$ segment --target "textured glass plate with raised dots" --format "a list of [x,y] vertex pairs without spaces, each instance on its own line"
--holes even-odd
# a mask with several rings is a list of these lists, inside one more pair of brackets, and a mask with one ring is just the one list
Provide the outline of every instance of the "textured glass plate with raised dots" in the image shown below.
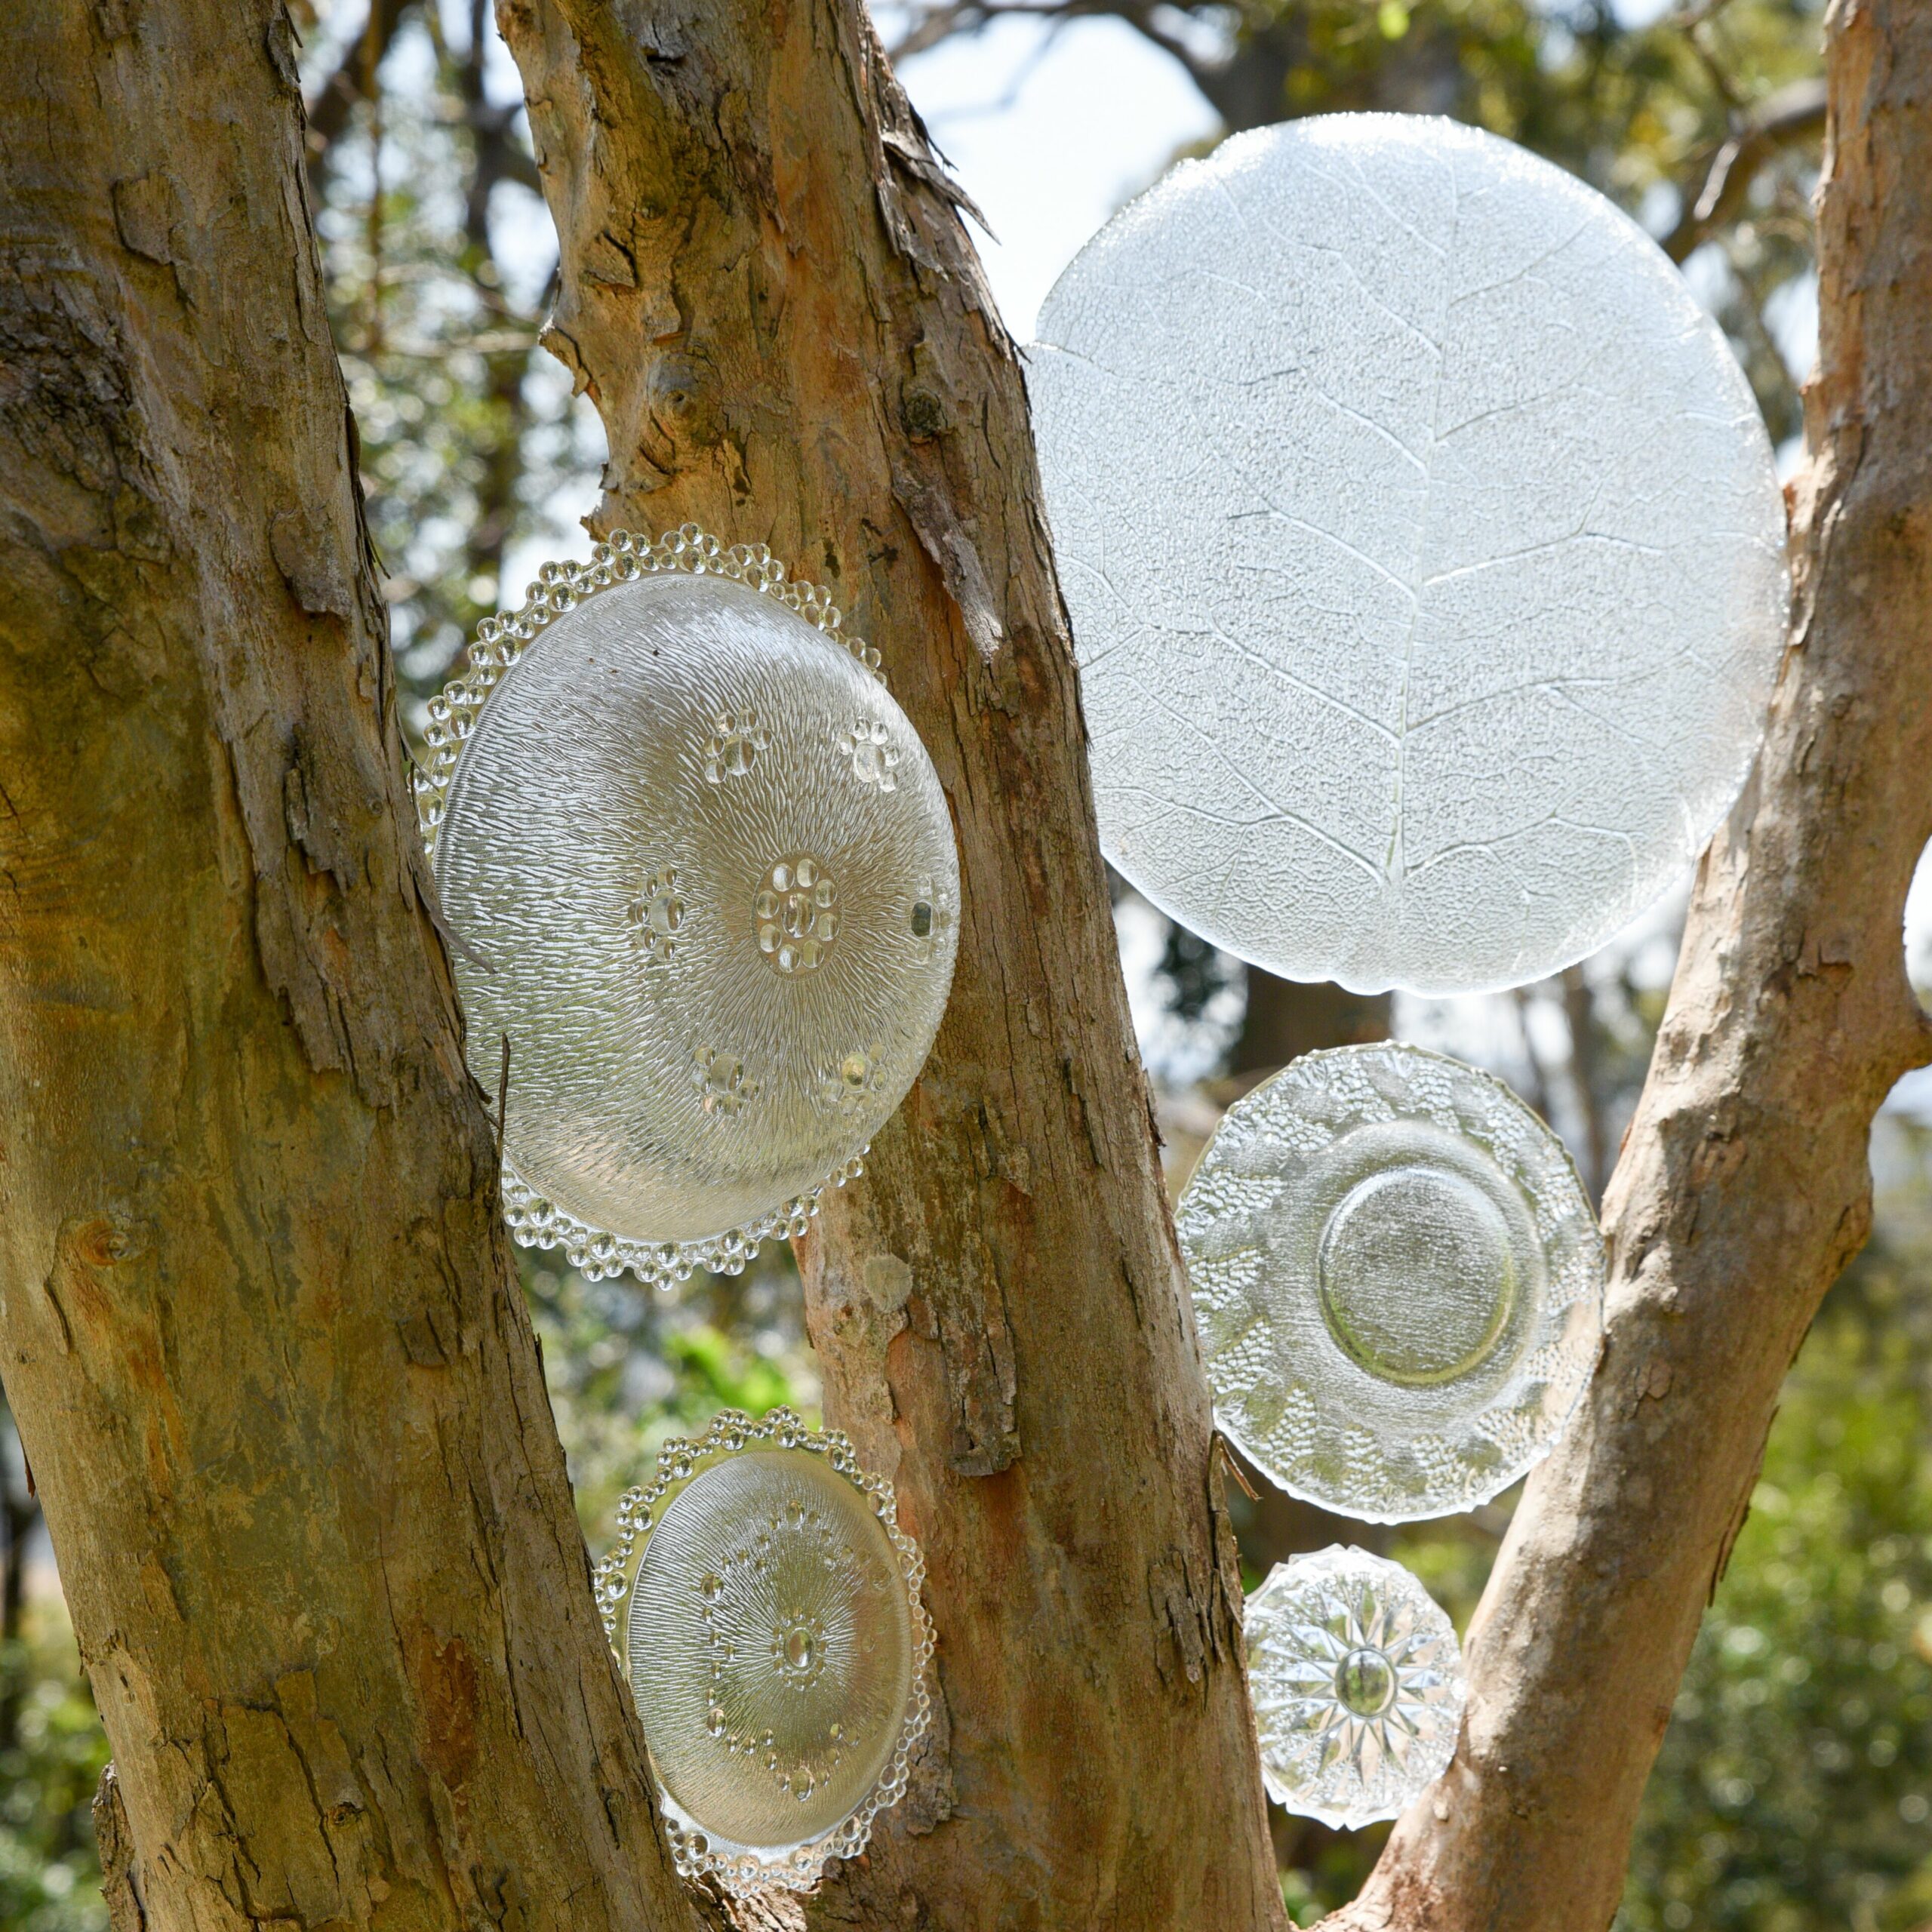
[[1416,1577],[1398,1564],[1352,1547],[1334,1546],[1278,1565],[1247,1601],[1244,1629],[1249,1682],[1267,1791],[1284,1808],[1346,1829],[1398,1815],[1441,1775],[1452,1758],[1467,1693],[1454,1629]]
[[628,1493],[619,1509],[619,1540],[597,1571],[599,1607],[629,1680],[651,1758],[675,1862],[687,1876],[709,1874],[734,1894],[811,1887],[828,1859],[853,1856],[866,1843],[875,1817],[903,1795],[911,1753],[930,1725],[931,1632],[919,1598],[924,1566],[916,1545],[898,1528],[891,1486],[863,1472],[843,1435],[809,1431],[790,1411],[777,1409],[755,1423],[736,1411],[721,1413],[701,1438],[664,1446],[653,1484]]
[[946,1000],[955,957],[958,870],[948,809],[930,758],[877,674],[878,652],[838,639],[839,616],[815,587],[792,582],[763,549],[730,549],[689,528],[653,546],[617,532],[584,566],[549,566],[524,611],[481,627],[469,672],[431,706],[430,765],[418,781],[419,805],[451,933],[475,1075],[494,1094],[504,1036],[511,1044],[503,1191],[512,1229],[526,1244],[558,1245],[593,1277],[628,1268],[660,1284],[700,1266],[735,1271],[768,1236],[801,1231],[823,1186],[849,1177],[926,1060]]
[[1448,1057],[1394,1042],[1307,1054],[1235,1103],[1218,1125],[1180,1199],[1177,1226],[1220,1426],[1269,1477],[1294,1495],[1371,1521],[1398,1521],[1463,1511],[1497,1495],[1547,1453],[1561,1434],[1592,1371],[1601,1336],[1604,1252],[1590,1204],[1561,1141],[1500,1081]]
[[1117,868],[1158,906],[1214,943],[1287,977],[1447,994],[1522,983],[1582,958],[1657,899],[1700,851],[1741,788],[1757,744],[1783,635],[1785,517],[1770,450],[1749,389],[1722,336],[1657,245],[1611,203],[1561,170],[1487,134],[1426,116],[1320,117],[1239,136],[1176,170],[1112,220],[1073,262],[1045,303],[1029,363],[1044,486],[1078,654],[1102,842]]

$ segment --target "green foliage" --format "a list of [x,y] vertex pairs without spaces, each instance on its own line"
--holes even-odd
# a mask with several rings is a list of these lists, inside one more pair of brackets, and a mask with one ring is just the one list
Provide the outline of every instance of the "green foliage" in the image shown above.
[[[1319,112],[1387,111],[1447,115],[1512,139],[1566,166],[1665,234],[1695,202],[1718,149],[1780,91],[1820,73],[1823,0],[1685,0],[1643,24],[1626,24],[1614,0],[1189,0],[1161,8],[1111,0],[904,0],[907,45],[923,48],[1012,12],[1067,21],[1103,13],[1124,21],[1180,63],[1230,132]],[[1818,128],[1813,122],[1751,168],[1742,207],[1705,240],[1694,271],[1752,379],[1775,444],[1797,434],[1801,426],[1797,381],[1776,340],[1780,311],[1801,303],[1813,254],[1810,195],[1817,168]]]
[[376,80],[377,106],[365,99],[315,168],[321,195],[318,223],[331,317],[356,423],[370,534],[377,551],[403,684],[420,699],[438,687],[479,618],[521,599],[521,587],[500,581],[507,549],[532,534],[565,541],[549,506],[561,485],[595,469],[598,438],[590,412],[573,410],[568,377],[536,344],[555,254],[547,214],[518,174],[529,169],[527,146],[515,115],[488,96],[483,50],[446,39],[441,7],[407,8],[390,42],[366,50],[355,23],[345,42],[331,34],[338,17],[361,10],[322,5],[304,63],[311,88],[339,62],[357,72],[365,95]]
[[102,1932],[106,1924],[91,1817],[91,1801],[108,1755],[106,1740],[87,1688],[63,1607],[57,1601],[29,1605],[20,1636],[0,1646],[0,1699],[11,1716],[11,1740],[0,1742],[0,1927],[6,1932]]
[[1909,1932],[1932,1921],[1932,1241],[1901,1239],[1894,1223],[1831,1297],[1789,1380],[1761,1479],[1716,1602],[1703,1623],[1643,1811],[1619,1932]]
[[801,1292],[788,1248],[767,1248],[741,1277],[700,1276],[669,1294],[641,1291],[628,1279],[596,1283],[554,1266],[555,1256],[525,1257],[524,1278],[543,1352],[547,1383],[583,1526],[594,1549],[607,1540],[621,1493],[650,1473],[661,1444],[671,1437],[698,1433],[721,1408],[738,1407],[756,1417],[783,1403],[817,1422],[818,1381],[801,1325]]

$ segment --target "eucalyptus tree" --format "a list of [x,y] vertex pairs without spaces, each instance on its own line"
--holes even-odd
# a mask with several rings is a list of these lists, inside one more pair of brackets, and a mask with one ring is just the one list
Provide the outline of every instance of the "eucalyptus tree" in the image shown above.
[[[99,1808],[116,1926],[685,1927],[723,1917],[671,1873],[639,1734],[602,1637],[534,1344],[501,1224],[488,1102],[467,1075],[444,934],[416,836],[352,429],[318,269],[293,29],[269,0],[22,0],[2,24],[1,557],[0,790],[0,1358],[117,1766]],[[905,1804],[801,1912],[813,1926],[1274,1927],[1282,1923],[1240,1661],[1240,1580],[1094,832],[1072,660],[1037,495],[1020,363],[986,292],[949,182],[858,8],[504,0],[562,256],[546,341],[603,414],[611,447],[599,528],[702,525],[794,559],[875,639],[949,792],[964,872],[957,986],[933,1060],[869,1165],[800,1245],[828,1415],[892,1481],[927,1555],[943,1718]],[[1470,1634],[1471,1716],[1449,1774],[1402,1821],[1349,1924],[1437,1932],[1604,1924],[1617,1902],[1635,1809],[1703,1607],[1738,1530],[1784,1367],[1867,1220],[1869,1123],[1899,1072],[1932,1056],[1900,953],[1900,907],[1932,819],[1922,775],[1932,749],[1932,11],[1914,0],[1842,0],[1832,19],[1820,235],[1822,352],[1795,519],[1795,616],[1757,780],[1703,862],[1656,1062],[1608,1195],[1614,1264],[1604,1360],[1571,1435],[1531,1481]]]

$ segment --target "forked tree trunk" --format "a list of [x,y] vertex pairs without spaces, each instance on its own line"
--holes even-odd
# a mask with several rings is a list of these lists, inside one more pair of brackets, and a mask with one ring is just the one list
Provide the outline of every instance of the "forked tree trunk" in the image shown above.
[[[669,1883],[645,1798],[644,1765],[594,1618],[552,1428],[495,1212],[481,1098],[462,1073],[451,995],[422,881],[302,191],[286,16],[277,7],[25,0],[4,17],[0,195],[0,1365],[47,1502],[77,1626],[120,1764],[130,1879],[112,1895],[155,1927],[347,1924],[673,1928],[692,1911]],[[966,872],[958,990],[937,1051],[869,1174],[829,1208],[806,1260],[829,1409],[897,1482],[931,1562],[948,1730],[866,1860],[840,1873],[809,1908],[815,1924],[881,1927],[1201,1927],[1279,1924],[1238,1663],[1238,1585],[1093,838],[1077,703],[1011,349],[992,315],[943,179],[853,0],[506,7],[564,239],[557,343],[610,426],[609,521],[656,529],[692,517],[836,586],[931,748],[955,808]],[[1471,1650],[1477,1694],[1463,1755],[1396,1834],[1361,1926],[1573,1931],[1607,1920],[1620,1886],[1631,1817],[1711,1577],[1734,1533],[1780,1374],[1823,1287],[1863,1230],[1864,1136],[1885,1088],[1924,1055],[1897,915],[1913,858],[1932,826],[1932,237],[1924,6],[1865,5],[1835,18],[1823,374],[1801,510],[1801,611],[1756,791],[1707,861],[1659,1060],[1611,1204],[1618,1235],[1611,1340],[1581,1424],[1536,1478]]]
[[[1903,891],[1932,823],[1923,780],[1932,736],[1932,585],[1927,583],[1932,230],[1924,204],[1927,10],[1897,5],[1835,15],[1832,61],[1841,127],[1825,216],[1826,372],[1814,404],[1817,463],[1800,497],[1800,611],[1760,777],[1706,865],[1654,1076],[1610,1204],[1617,1262],[1605,1363],[1576,1432],[1534,1486],[1472,1639],[1475,1700],[1467,1745],[1446,1784],[1405,1823],[1352,1924],[1417,1928],[1574,1927],[1607,1923],[1620,1893],[1632,1820],[1697,1623],[1745,1506],[1780,1378],[1824,1290],[1863,1238],[1869,1120],[1894,1078],[1927,1052],[1898,945]],[[975,758],[1006,756],[1017,712],[989,743],[975,688],[1040,631],[1031,468],[1004,401],[1014,379],[924,148],[865,38],[835,5],[761,17],[648,5],[617,28],[577,0],[507,6],[577,297],[558,316],[559,349],[592,389],[613,434],[612,518],[648,525],[688,512],[780,543],[821,543],[865,629],[878,635],[960,810],[971,894],[1001,890],[1010,786],[976,782]],[[1072,1735],[1029,1732],[1014,1677],[1072,1660],[1041,1644],[1038,1598],[1067,1586],[1052,1540],[982,1483],[986,1365],[1017,1367],[1018,1474],[1030,1503],[1064,1481],[1103,1487],[1108,1472],[1054,1468],[1069,1419],[1121,1446],[1120,1389],[1056,1315],[1078,1306],[1081,1276],[1051,1272],[1058,1306],[1013,1261],[998,1183],[1014,1136],[1001,1111],[950,1122],[945,1103],[988,1094],[987,1070],[960,1042],[982,1028],[975,975],[1001,975],[1018,1054],[1038,1039],[1035,1001],[1089,971],[1076,950],[1026,986],[1035,949],[970,915],[961,1004],[919,1098],[810,1273],[814,1331],[828,1364],[828,1401],[898,1473],[935,1548],[960,1817],[906,1836],[818,1910],[826,1922],[900,1907],[937,1925],[995,1924],[1032,1898],[1011,1880],[1014,1846],[1071,1875],[1063,1922],[1083,1922],[1109,1881],[1104,1840],[1066,1835],[1051,1780]],[[1173,1755],[1121,1757],[1115,1814],[1212,1772],[1198,1737]],[[1100,1165],[1083,1258],[1121,1224]],[[1055,1235],[1029,1190],[1026,1233],[1051,1269]],[[894,630],[903,614],[943,644],[909,651]],[[1030,793],[1010,826],[1043,823]],[[884,225],[853,190],[869,179]],[[1103,1118],[1090,1090],[1076,1127]]]
[[463,1066],[449,972],[427,903],[393,714],[394,689],[306,203],[292,29],[279,0],[14,0],[0,14],[0,1370],[41,1491],[77,1635],[119,1768],[103,1801],[116,1924],[205,1932],[248,1925],[675,1928],[691,1921],[656,1838],[641,1748],[597,1625],[561,1454],[496,1204],[491,1127]]
[[1927,1027],[1905,974],[1901,912],[1915,863],[1932,833],[1932,6],[1924,0],[1836,0],[1827,20],[1829,118],[1820,208],[1820,364],[1806,399],[1810,460],[1793,492],[1795,602],[1789,646],[1755,780],[1703,862],[1650,1078],[1606,1200],[1613,1260],[1604,1355],[1577,1424],[1530,1483],[1469,1636],[1472,1700],[1461,1749],[1445,1780],[1401,1822],[1363,1898],[1331,1924],[1377,1932],[1577,1932],[1607,1924],[1620,1897],[1635,1812],[1696,1632],[1747,1509],[1780,1383],[1824,1293],[1868,1232],[1869,1123],[1898,1076],[1932,1057]]
[[925,1547],[947,1728],[910,1798],[809,1908],[814,1923],[945,1927],[1253,1928],[1282,1923],[1238,1652],[1239,1582],[1211,1449],[1210,1411],[1177,1259],[1094,834],[1072,654],[1039,509],[1023,383],[945,180],[856,0],[606,6],[595,0],[502,0],[499,16],[524,72],[538,159],[561,238],[563,290],[549,340],[596,400],[612,448],[599,524],[655,531],[691,519],[728,541],[759,541],[835,591],[850,627],[879,647],[891,686],[931,751],[955,815],[964,878],[956,985],[932,1061],[856,1186],[828,1204],[804,1251],[808,1320],[826,1377],[827,1414],[897,1486],[903,1520]]

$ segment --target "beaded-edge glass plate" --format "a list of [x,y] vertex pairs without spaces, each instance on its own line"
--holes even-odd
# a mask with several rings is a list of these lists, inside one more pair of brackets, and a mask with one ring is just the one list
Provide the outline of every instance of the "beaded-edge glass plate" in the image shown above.
[[917,1543],[897,1526],[895,1493],[886,1479],[863,1472],[848,1438],[837,1431],[813,1431],[791,1410],[780,1407],[755,1421],[740,1411],[721,1411],[701,1437],[664,1444],[653,1481],[628,1491],[618,1505],[617,1539],[595,1571],[595,1593],[605,1632],[629,1681],[625,1654],[645,1635],[630,1628],[638,1579],[653,1534],[680,1496],[705,1472],[748,1453],[769,1447],[815,1455],[866,1500],[895,1554],[912,1634],[910,1687],[899,1734],[869,1793],[841,1820],[811,1837],[782,1845],[751,1844],[721,1837],[687,1813],[658,1774],[658,1795],[676,1869],[686,1878],[710,1877],[727,1891],[740,1897],[775,1890],[807,1891],[816,1885],[828,1860],[856,1855],[868,1841],[876,1817],[899,1801],[906,1789],[912,1753],[931,1725],[933,1632],[921,1600],[924,1561]]
[[[620,529],[595,546],[588,561],[543,565],[523,607],[506,617],[483,619],[468,652],[469,669],[430,701],[426,739],[429,758],[412,776],[420,830],[432,865],[462,752],[493,691],[550,623],[611,586],[665,573],[721,577],[769,596],[811,623],[884,684],[879,651],[861,640],[841,635],[842,614],[820,586],[793,577],[764,546],[726,546],[692,524],[653,542]],[[863,1171],[863,1148],[815,1183],[764,1213],[701,1239],[660,1241],[638,1238],[589,1223],[549,1198],[518,1166],[513,1149],[505,1148],[501,1182],[506,1221],[520,1245],[562,1248],[570,1263],[594,1281],[629,1270],[646,1284],[666,1287],[700,1269],[738,1274],[767,1240],[804,1233],[825,1187],[843,1185]],[[934,881],[930,916],[935,945],[950,937],[956,910],[950,881]]]

